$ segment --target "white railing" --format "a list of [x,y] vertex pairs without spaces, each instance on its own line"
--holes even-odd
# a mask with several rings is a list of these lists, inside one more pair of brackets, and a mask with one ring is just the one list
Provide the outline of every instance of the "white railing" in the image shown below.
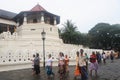
[[[41,51],[37,51],[31,50],[33,51],[27,50],[20,50],[12,51],[14,50],[9,50],[5,52],[1,51],[0,52],[0,65],[7,64],[13,64],[26,63],[30,63],[32,58],[33,54],[38,53],[40,54],[41,62],[43,61],[43,53]],[[68,48],[68,51],[66,50],[61,51],[66,55],[68,55],[70,60],[75,60],[76,56],[76,53],[78,50],[73,49],[75,50],[69,50]],[[57,61],[58,56],[59,52],[57,51],[50,51],[46,52],[46,55],[45,56],[47,61],[48,55],[48,54],[52,54],[53,61]],[[92,52],[92,51],[96,51],[94,52],[99,51],[101,54],[102,52],[102,50],[94,49],[84,49],[84,52],[88,54],[89,57]]]

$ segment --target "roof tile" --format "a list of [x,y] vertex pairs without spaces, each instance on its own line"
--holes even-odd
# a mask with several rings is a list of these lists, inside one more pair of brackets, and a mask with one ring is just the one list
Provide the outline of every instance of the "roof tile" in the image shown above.
[[38,4],[37,5],[33,7],[30,11],[46,11],[43,7]]

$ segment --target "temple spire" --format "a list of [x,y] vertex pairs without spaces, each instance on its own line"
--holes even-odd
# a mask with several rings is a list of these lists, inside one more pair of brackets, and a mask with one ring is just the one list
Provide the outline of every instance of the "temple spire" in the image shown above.
[[33,7],[30,11],[46,11],[40,4],[39,6],[39,2],[37,5]]

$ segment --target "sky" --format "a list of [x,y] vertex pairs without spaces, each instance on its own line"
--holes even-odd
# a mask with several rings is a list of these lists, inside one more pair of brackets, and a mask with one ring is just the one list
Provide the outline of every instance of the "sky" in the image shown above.
[[33,8],[33,7],[39,3],[39,4],[49,12],[60,16],[60,21],[59,28],[63,27],[62,24],[63,24],[68,20],[72,20],[72,24],[73,22],[77,27],[78,31],[83,32],[81,33],[86,33],[97,24],[102,22],[112,24],[120,24],[120,0],[1,0],[0,3],[0,9],[6,10],[9,11],[16,13],[20,13],[18,12],[29,10]]

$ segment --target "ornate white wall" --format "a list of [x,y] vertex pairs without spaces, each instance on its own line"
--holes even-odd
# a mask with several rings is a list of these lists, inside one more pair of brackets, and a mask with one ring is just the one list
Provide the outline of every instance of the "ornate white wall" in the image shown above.
[[[18,66],[18,67],[14,69],[22,68],[28,67],[27,68],[33,67],[31,66],[31,63],[32,55],[36,53],[38,53],[40,54],[41,62],[43,62],[43,44],[41,36],[41,32],[42,32],[44,28],[45,33],[46,32],[45,46],[46,60],[48,55],[48,54],[52,54],[53,59],[56,63],[57,61],[57,60],[59,52],[63,52],[63,53],[68,55],[70,60],[74,63],[70,63],[72,64],[75,64],[76,51],[79,51],[80,48],[83,48],[88,55],[90,55],[92,51],[97,51],[95,50],[86,48],[85,47],[84,49],[82,45],[76,46],[78,45],[64,44],[60,38],[59,40],[58,31],[58,27],[56,25],[52,25],[43,23],[32,23],[28,24],[25,24],[21,26],[17,27],[16,33],[15,31],[12,35],[11,35],[9,31],[8,32],[4,32],[1,34],[0,35],[0,65],[4,65],[2,66],[9,65],[16,65],[21,64],[25,65],[29,63],[30,63],[30,65],[28,66],[22,67]],[[2,68],[0,71],[4,70],[8,70],[8,68]],[[98,51],[102,52],[102,50],[96,50]],[[13,67],[11,70],[15,68]],[[52,27],[52,31],[51,29]]]

